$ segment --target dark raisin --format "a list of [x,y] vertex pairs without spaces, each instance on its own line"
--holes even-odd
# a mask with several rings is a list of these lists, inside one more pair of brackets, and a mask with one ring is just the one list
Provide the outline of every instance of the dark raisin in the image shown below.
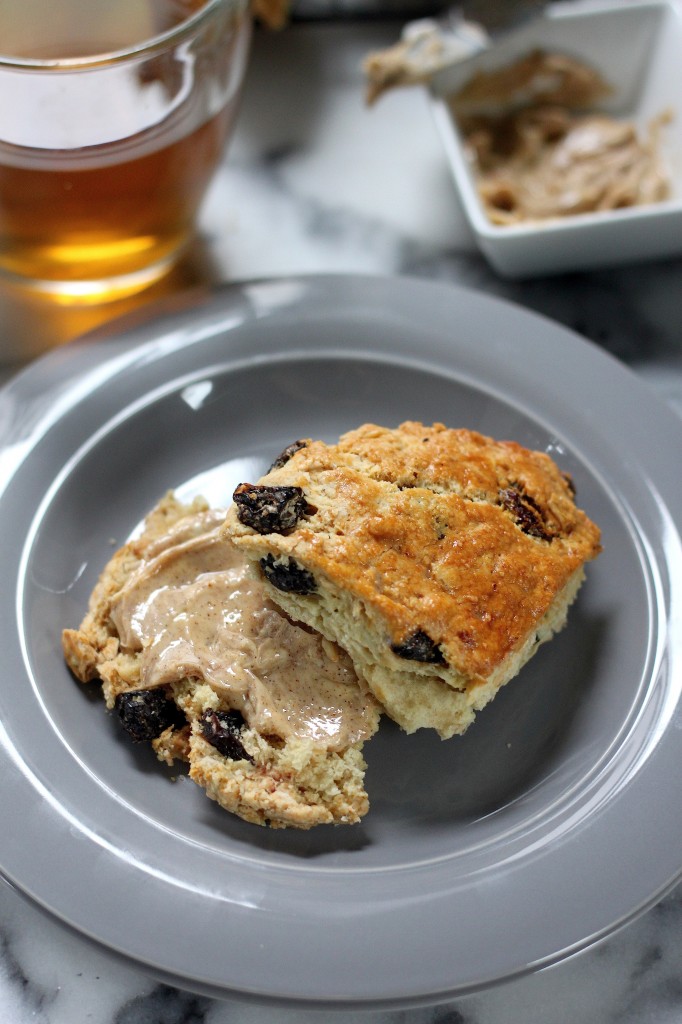
[[167,699],[162,689],[129,691],[120,694],[115,699],[115,709],[125,730],[135,742],[149,741],[158,737],[169,726],[179,727],[185,724],[184,717],[173,701]]
[[439,646],[423,630],[418,629],[401,644],[391,644],[391,650],[399,656],[405,659],[426,663],[445,664],[445,659]]
[[236,504],[237,515],[241,523],[253,529],[260,534],[277,533],[284,534],[294,529],[297,523],[310,509],[301,488],[292,486],[271,486],[242,483],[234,491],[233,498]]
[[297,440],[286,447],[274,461],[267,472],[280,468],[285,465],[296,452],[301,449],[307,447],[307,442],[303,440]]
[[200,720],[202,734],[207,741],[224,756],[231,760],[246,760],[253,763],[253,759],[244,748],[241,739],[241,731],[245,723],[239,711],[216,711],[208,709],[202,712]]
[[530,536],[550,542],[552,538],[546,527],[542,510],[535,500],[530,496],[510,487],[499,491],[499,501],[503,508],[511,514],[522,531]]
[[277,562],[272,554],[267,554],[260,562],[262,570],[267,580],[276,588],[284,592],[305,595],[313,592],[317,589],[315,578],[310,572],[299,565],[290,557],[287,562]]

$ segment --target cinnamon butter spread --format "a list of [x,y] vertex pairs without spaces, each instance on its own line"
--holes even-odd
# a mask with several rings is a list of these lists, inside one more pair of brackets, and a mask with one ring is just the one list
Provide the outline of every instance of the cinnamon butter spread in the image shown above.
[[123,647],[141,652],[141,685],[148,689],[190,677],[207,682],[228,706],[241,712],[249,726],[263,735],[307,738],[332,750],[341,750],[370,737],[377,727],[373,700],[360,684],[346,653],[307,628],[292,622],[267,599],[260,581],[248,573],[246,560],[219,531],[226,513],[212,510],[185,517],[147,549],[145,560],[111,602],[111,616]]
[[477,178],[478,191],[489,219],[496,224],[505,225],[648,204],[667,199],[671,186],[660,156],[660,130],[670,114],[662,114],[651,122],[645,135],[640,134],[634,124],[594,111],[595,104],[610,91],[598,73],[567,56],[536,51],[512,65],[489,73],[479,72],[450,101]]

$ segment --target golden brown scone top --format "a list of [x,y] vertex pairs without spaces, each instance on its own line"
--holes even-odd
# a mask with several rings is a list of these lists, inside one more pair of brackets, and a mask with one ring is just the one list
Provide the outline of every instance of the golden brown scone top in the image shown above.
[[425,632],[450,666],[472,681],[486,679],[539,621],[572,575],[600,551],[599,528],[575,504],[571,482],[546,453],[531,451],[512,441],[497,441],[473,431],[407,421],[394,430],[368,424],[343,435],[335,446],[308,439],[293,444],[258,485],[301,487],[305,508],[292,529],[264,531],[240,520],[234,504],[224,527],[250,557],[292,558],[312,574],[358,599],[387,628],[389,644],[400,645]]

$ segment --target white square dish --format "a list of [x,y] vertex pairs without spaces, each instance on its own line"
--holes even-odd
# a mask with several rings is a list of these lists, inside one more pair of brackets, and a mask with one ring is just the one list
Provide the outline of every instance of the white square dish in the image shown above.
[[[682,120],[679,106],[682,95],[682,5],[676,0],[576,0],[551,5],[544,16],[508,37],[499,45],[438,73],[429,87],[436,122],[442,137],[463,208],[479,248],[496,271],[508,278],[529,277],[664,258],[682,253]],[[508,64],[537,48],[568,54],[596,68],[613,89],[609,98],[598,106],[603,112],[634,122],[643,132],[652,120],[667,110],[673,115],[661,136],[662,158],[673,182],[669,199],[654,204],[522,224],[496,225],[488,218],[479,197],[471,165],[447,98],[457,92],[476,70],[491,70]]]

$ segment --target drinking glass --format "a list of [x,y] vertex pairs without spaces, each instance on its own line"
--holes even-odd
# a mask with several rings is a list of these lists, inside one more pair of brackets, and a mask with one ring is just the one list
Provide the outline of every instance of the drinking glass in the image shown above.
[[165,274],[193,234],[198,210],[223,154],[234,124],[250,46],[251,16],[248,0],[2,0],[0,18],[0,275],[63,301],[99,302],[137,291]]

